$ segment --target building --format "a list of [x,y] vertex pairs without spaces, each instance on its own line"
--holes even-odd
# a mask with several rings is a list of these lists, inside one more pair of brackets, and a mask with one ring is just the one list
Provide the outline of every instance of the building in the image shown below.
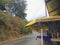
[[60,0],[44,0],[46,1],[46,5],[50,16],[53,16],[60,15]]

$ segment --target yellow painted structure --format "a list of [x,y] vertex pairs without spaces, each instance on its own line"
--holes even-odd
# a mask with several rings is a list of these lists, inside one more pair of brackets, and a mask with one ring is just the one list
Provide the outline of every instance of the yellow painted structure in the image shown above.
[[25,27],[28,27],[36,23],[36,20],[32,20],[32,21],[28,23]]
[[51,21],[49,22],[60,20],[60,16],[51,16],[47,17],[43,17],[35,20],[38,22],[47,22]]
[[[46,25],[42,22],[47,22],[56,21],[60,20],[60,16],[51,16],[47,17],[43,17],[35,20],[33,20],[30,22],[24,27],[29,28],[30,28],[34,30],[35,31],[40,32],[41,28],[41,26],[39,26],[38,27],[37,23],[43,23],[43,30],[48,30],[49,26]],[[37,25],[35,28],[34,24],[35,25]]]
[[60,17],[60,0],[49,0],[51,1],[47,2],[47,8],[50,16],[55,16],[59,15]]

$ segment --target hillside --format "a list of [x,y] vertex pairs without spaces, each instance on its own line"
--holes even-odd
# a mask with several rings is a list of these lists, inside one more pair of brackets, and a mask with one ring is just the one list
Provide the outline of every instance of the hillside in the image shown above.
[[26,28],[24,27],[26,23],[25,24],[25,20],[17,16],[13,16],[10,14],[6,12],[4,12],[0,10],[0,41],[4,41],[5,40],[14,38],[23,36],[24,35],[31,33],[31,30],[24,29]]

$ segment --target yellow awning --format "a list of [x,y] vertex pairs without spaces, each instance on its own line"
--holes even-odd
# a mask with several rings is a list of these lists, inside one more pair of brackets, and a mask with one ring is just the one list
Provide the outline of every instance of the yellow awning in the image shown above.
[[36,20],[32,20],[32,21],[28,23],[25,27],[31,26],[32,25],[36,23]]
[[40,33],[41,32],[39,28],[31,27],[30,28],[35,31]]
[[55,21],[60,20],[60,16],[47,16],[49,17],[44,17],[37,19],[36,18],[36,22],[44,22],[51,21]]
[[44,17],[34,20],[33,20],[26,25],[25,27],[28,27],[38,22],[44,22],[51,21],[55,21],[60,20],[60,16],[50,16],[48,17]]
[[[60,16],[51,16],[47,17],[43,17],[35,20],[33,20],[24,27],[29,28],[36,30],[34,31],[41,32],[37,30],[40,30],[42,28],[39,29],[35,29],[39,27],[34,27],[33,29],[33,23],[34,25],[38,23],[38,22],[42,22],[40,23],[45,22],[51,21],[49,22],[60,20]],[[43,29],[46,30],[49,28],[46,26],[44,26]]]

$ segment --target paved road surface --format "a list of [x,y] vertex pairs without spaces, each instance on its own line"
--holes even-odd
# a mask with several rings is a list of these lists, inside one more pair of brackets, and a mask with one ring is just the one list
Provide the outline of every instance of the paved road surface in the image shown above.
[[1,45],[37,45],[36,42],[36,38],[31,36],[28,37],[23,39],[21,39],[16,41],[10,42],[4,44],[0,44]]

